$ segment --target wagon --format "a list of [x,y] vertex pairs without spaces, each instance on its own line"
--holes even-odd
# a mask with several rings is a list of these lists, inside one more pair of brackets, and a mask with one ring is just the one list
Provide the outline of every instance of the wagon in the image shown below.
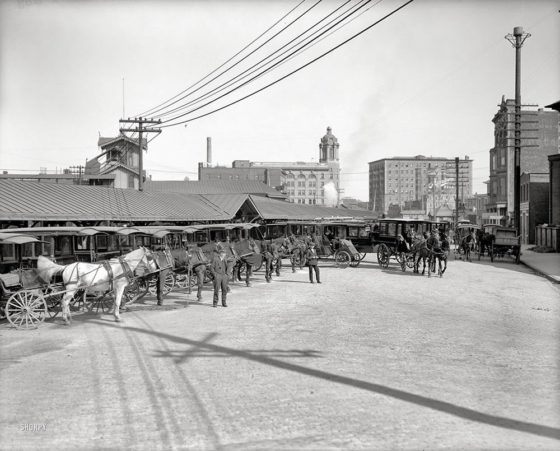
[[454,248],[453,250],[455,259],[470,259],[470,253],[476,251],[477,249],[476,237],[474,236],[470,243],[467,243],[468,236],[475,233],[479,236],[480,226],[473,224],[467,224],[463,223],[457,225],[454,231],[453,239],[454,243]]
[[[49,306],[48,300],[53,300],[59,296],[59,292],[63,290],[62,285],[50,284],[41,279],[36,269],[28,267],[22,257],[24,253],[22,250],[24,246],[42,243],[37,238],[30,236],[1,232],[0,237],[1,258],[4,270],[10,270],[0,274],[0,309],[3,316],[15,327],[19,329],[28,329],[37,328],[47,317]],[[14,262],[18,259],[18,267],[6,266],[8,261]]]
[[388,268],[392,257],[404,272],[408,268],[414,268],[414,252],[410,251],[402,255],[397,251],[398,237],[401,234],[407,243],[411,244],[410,236],[413,234],[418,235],[435,230],[446,232],[449,224],[445,222],[437,222],[428,220],[397,218],[385,218],[379,220],[372,232],[372,245],[377,247],[377,261],[381,268]]
[[302,266],[306,264],[304,255],[307,244],[313,235],[317,253],[320,259],[328,260],[332,259],[336,267],[343,268],[350,266],[357,266],[364,257],[366,253],[360,254],[353,242],[347,236],[348,223],[342,222],[326,222],[319,220],[312,221],[289,221],[272,223],[265,225],[265,233],[266,241],[275,243],[280,246],[284,242],[285,238],[294,235],[297,244],[291,246],[283,256],[290,259],[295,266]]
[[479,246],[479,259],[483,256],[488,255],[493,263],[495,258],[512,258],[517,265],[520,261],[521,252],[520,237],[517,232],[516,228],[502,226],[491,224],[483,225],[483,242],[481,246]]

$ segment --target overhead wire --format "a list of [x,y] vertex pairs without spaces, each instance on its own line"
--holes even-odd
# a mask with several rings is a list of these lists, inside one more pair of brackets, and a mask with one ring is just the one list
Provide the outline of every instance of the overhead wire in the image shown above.
[[[249,80],[250,83],[263,76],[283,64],[287,59],[291,59],[296,53],[300,54],[315,40],[335,26],[348,19],[348,16],[340,20],[338,23],[324,31],[310,42],[305,43],[305,41],[311,38],[322,30],[315,30],[311,35],[306,37],[300,42],[286,49],[286,47],[312,30],[352,0],[347,0],[344,4],[334,10],[300,34],[273,52],[250,67],[229,80],[214,88],[210,91],[180,106],[166,112],[157,116],[161,118],[185,109],[190,106],[216,95],[236,83],[241,81],[262,68],[267,66],[298,45],[303,45],[301,47],[283,59],[264,70]],[[360,3],[364,2],[368,3],[372,0],[361,0],[357,4],[351,7],[349,11],[357,7]],[[345,13],[342,13],[325,25],[328,26],[341,17]],[[271,57],[282,50],[284,50],[273,58]],[[249,83],[244,83],[237,88],[239,88]],[[356,11],[349,13],[355,15]],[[361,5],[358,9],[362,8],[365,5]],[[272,58],[268,63],[263,63]]]
[[[206,103],[190,110],[182,114],[170,119],[164,120],[162,123],[164,124],[182,117],[199,110],[225,97],[239,89],[247,85],[257,79],[264,74],[272,70],[296,52],[296,50],[279,62],[276,63],[271,67],[256,75],[247,81],[237,86],[229,91]],[[323,34],[327,33],[331,29],[337,24],[335,24],[325,30],[319,35],[314,38],[306,44],[304,46],[309,44],[320,37]],[[347,16],[339,20],[339,23],[347,19],[350,15],[355,14],[357,10],[348,13]],[[359,9],[363,7],[372,0],[365,0],[366,2],[362,5],[357,8]]]
[[[268,39],[227,69],[223,71],[214,77],[191,92],[168,104],[165,108],[167,108],[173,105],[191,95],[197,92],[223,75],[238,65],[259,50],[265,45],[269,43],[273,39],[290,27],[298,21],[307,14],[320,3],[323,1],[321,0],[317,0],[314,4],[288,24]],[[150,115],[153,116],[164,108],[160,108],[150,112]]]
[[139,114],[139,116],[150,115],[153,111],[178,97],[194,87],[216,72],[227,64],[231,61],[266,34],[279,23],[287,17],[307,0],[301,0],[297,5],[268,28],[239,51],[219,66],[210,72],[202,78],[179,93],[169,99],[154,107],[144,112]]
[[[409,0],[404,3],[357,33],[353,35],[339,44],[318,56],[305,64],[283,76],[272,82],[232,102],[213,110],[186,120],[175,123],[167,123],[179,118],[175,118],[167,121],[166,124],[160,126],[160,128],[165,128],[188,123],[194,121],[232,106],[265,90],[273,86],[323,58],[349,42],[353,40],[407,6],[415,0]],[[179,116],[183,117],[184,115]]]

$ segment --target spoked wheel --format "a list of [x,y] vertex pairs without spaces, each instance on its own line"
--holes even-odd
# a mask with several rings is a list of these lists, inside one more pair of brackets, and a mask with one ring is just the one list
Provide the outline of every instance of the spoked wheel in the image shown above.
[[182,273],[180,274],[176,274],[176,280],[175,282],[178,288],[183,289],[184,289],[188,288],[189,284],[189,278],[188,273]]
[[415,258],[414,254],[408,254],[406,257],[406,265],[409,269],[413,269],[415,266]]
[[354,254],[350,262],[350,266],[354,268],[359,266],[360,263],[363,258],[364,257],[360,258],[360,254]]
[[336,267],[344,269],[347,268],[351,261],[351,257],[349,253],[346,251],[337,251],[334,256],[335,262]]
[[388,268],[390,255],[391,255],[390,251],[386,244],[383,243],[379,245],[377,252],[377,259],[380,266],[380,267],[384,268]]
[[[163,295],[167,295],[172,290],[175,285],[176,278],[175,277],[175,273],[169,270],[165,276],[162,292]],[[158,278],[154,277],[150,279],[148,289],[151,295],[156,296],[157,294],[157,279]]]
[[100,310],[103,313],[108,313],[112,308],[114,303],[114,299],[110,292],[105,293],[97,294],[92,294],[86,297],[86,300],[89,312],[99,313]]
[[82,289],[77,291],[72,299],[69,304],[69,309],[72,311],[80,311],[84,308],[85,304],[85,299],[86,295],[85,290]]
[[47,307],[47,313],[49,318],[54,319],[62,310],[61,302],[64,295],[65,294],[61,292],[55,287],[48,287],[45,291],[45,300]]
[[17,329],[35,329],[43,322],[47,314],[47,306],[43,295],[30,290],[23,290],[13,294],[8,300],[6,306],[5,313],[9,322]]
[[141,287],[138,281],[139,280],[135,280],[127,286],[124,289],[121,301],[121,309],[125,307],[128,304],[134,303],[140,297],[141,293]]

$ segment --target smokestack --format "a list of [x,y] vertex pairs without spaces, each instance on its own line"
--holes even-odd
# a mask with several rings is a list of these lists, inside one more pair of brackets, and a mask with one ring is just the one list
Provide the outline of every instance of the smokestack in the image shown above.
[[207,137],[207,165],[209,168],[212,164],[212,148],[211,137]]

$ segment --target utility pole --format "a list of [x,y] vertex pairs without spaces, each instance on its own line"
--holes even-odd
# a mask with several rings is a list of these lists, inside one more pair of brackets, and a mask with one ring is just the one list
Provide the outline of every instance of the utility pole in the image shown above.
[[455,165],[456,187],[456,196],[455,221],[455,226],[457,229],[459,217],[459,157],[455,157]]
[[139,117],[132,119],[130,118],[126,119],[122,119],[118,122],[123,123],[139,124],[136,128],[120,128],[120,133],[127,132],[136,132],[140,135],[138,136],[139,152],[139,191],[143,191],[143,158],[142,137],[143,133],[161,133],[161,129],[149,128],[145,128],[144,125],[147,124],[151,125],[156,124],[161,124],[161,120],[156,120]]
[[516,50],[515,79],[515,122],[514,145],[514,224],[517,229],[517,233],[521,233],[520,212],[520,163],[521,141],[521,98],[520,91],[521,69],[521,48],[526,39],[531,36],[529,33],[524,33],[523,28],[519,26],[514,28],[513,34],[506,35],[505,39],[509,41]]

